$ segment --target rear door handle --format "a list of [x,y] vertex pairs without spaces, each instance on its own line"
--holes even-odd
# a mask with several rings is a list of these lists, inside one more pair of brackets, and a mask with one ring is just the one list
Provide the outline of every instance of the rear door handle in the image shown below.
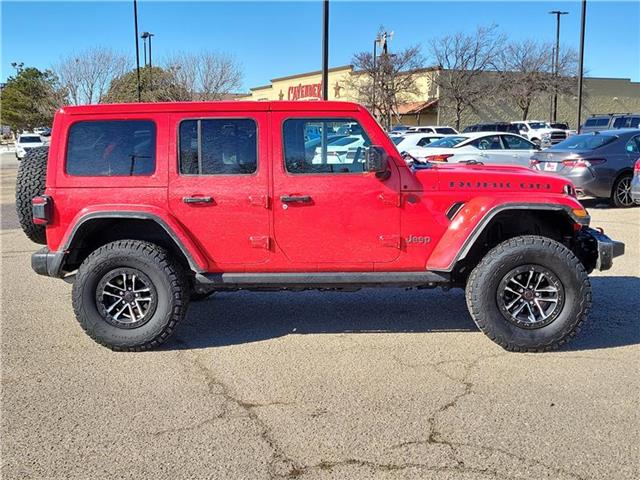
[[203,196],[201,197],[183,197],[182,201],[187,204],[213,203],[213,198],[210,196]]
[[284,195],[280,197],[280,199],[283,203],[311,203],[311,196],[306,195],[300,196],[294,196]]

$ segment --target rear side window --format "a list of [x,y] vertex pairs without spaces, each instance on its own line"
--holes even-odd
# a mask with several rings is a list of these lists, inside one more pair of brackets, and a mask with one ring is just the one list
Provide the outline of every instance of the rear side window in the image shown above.
[[146,120],[114,120],[110,121],[82,121],[73,124],[69,131],[67,148],[66,171],[68,175],[77,176],[138,176],[151,175],[155,171],[156,129],[154,122]]
[[257,126],[255,121],[251,119],[203,119],[201,120],[186,120],[181,122],[179,128],[179,168],[181,174],[190,175],[216,175],[225,174],[238,175],[255,173],[257,169]]

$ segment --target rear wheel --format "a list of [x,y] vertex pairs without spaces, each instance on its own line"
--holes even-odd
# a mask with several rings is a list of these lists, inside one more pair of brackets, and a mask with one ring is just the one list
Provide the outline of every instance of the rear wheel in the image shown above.
[[124,351],[140,351],[156,347],[167,339],[185,315],[189,299],[188,283],[179,265],[171,260],[166,250],[152,243],[132,240],[122,240],[110,243],[96,250],[81,264],[73,286],[73,306],[77,319],[87,334],[97,342],[113,350]]
[[576,335],[587,315],[591,304],[591,289],[589,280],[583,265],[569,249],[554,240],[538,236],[521,236],[506,241],[491,250],[471,273],[466,288],[466,299],[470,314],[480,329],[495,342],[510,351],[545,351],[555,349]]
[[618,178],[614,184],[611,196],[611,201],[614,206],[618,208],[627,208],[635,205],[631,195],[632,174],[624,174]]

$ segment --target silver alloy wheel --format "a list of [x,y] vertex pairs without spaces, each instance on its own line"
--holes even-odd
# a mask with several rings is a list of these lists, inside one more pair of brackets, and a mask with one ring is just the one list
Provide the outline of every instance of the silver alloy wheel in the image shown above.
[[506,274],[500,282],[497,292],[497,303],[501,312],[506,319],[520,327],[530,329],[540,328],[548,325],[556,319],[562,310],[565,298],[564,287],[556,275],[550,270],[539,265],[530,264],[517,267]]
[[632,181],[631,177],[624,177],[618,182],[615,193],[617,199],[619,203],[625,206],[630,206],[634,204],[634,202],[631,196],[631,185]]
[[154,314],[157,304],[157,291],[148,276],[136,269],[123,267],[112,270],[106,273],[98,283],[96,290],[96,302],[99,311],[103,318],[109,323],[120,328],[137,328],[146,323]]

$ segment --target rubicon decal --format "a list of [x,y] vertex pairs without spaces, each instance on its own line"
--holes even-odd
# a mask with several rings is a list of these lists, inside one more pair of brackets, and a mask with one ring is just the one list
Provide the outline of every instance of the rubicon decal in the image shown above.
[[513,184],[510,182],[485,182],[451,181],[449,184],[450,188],[455,189],[511,189],[534,190],[551,190],[552,188],[551,184],[547,183],[534,183],[522,182],[517,184]]

